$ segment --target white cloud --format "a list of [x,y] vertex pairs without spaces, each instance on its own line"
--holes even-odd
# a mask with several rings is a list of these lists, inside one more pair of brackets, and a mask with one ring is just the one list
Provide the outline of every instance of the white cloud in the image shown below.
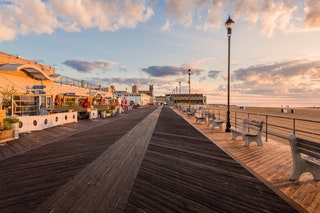
[[[57,29],[79,32],[83,29],[92,28],[96,28],[102,31],[115,31],[125,28],[135,28],[137,24],[149,21],[154,14],[153,7],[159,5],[153,0],[123,0],[119,1],[109,0],[67,0],[52,0],[48,1],[36,0],[9,0],[0,2],[0,31],[1,29],[0,41],[13,39],[18,35],[26,35],[32,33],[39,34],[44,33],[51,34]],[[201,0],[166,0],[165,5],[167,17],[166,22],[161,28],[161,30],[172,30],[174,25],[178,24],[187,27],[193,26],[197,29],[207,30],[222,27],[224,21],[227,17],[226,11],[229,11],[236,23],[246,23],[250,28],[257,27],[261,27],[261,33],[270,37],[277,31],[286,32],[304,32],[310,30],[320,30],[320,2],[313,0]]]
[[222,0],[216,0],[209,4],[208,11],[208,20],[204,25],[204,30],[207,30],[211,28],[220,28],[222,24],[221,22],[222,22],[221,18],[223,15],[223,11],[226,5],[226,1]]
[[162,31],[170,31],[170,22],[167,18],[166,22],[161,28]]
[[76,0],[51,0],[50,3],[54,12],[60,18],[63,25],[67,27],[74,26],[70,29],[86,28],[90,28],[95,27],[102,31],[107,30],[114,31],[118,30],[122,28],[132,28],[136,27],[137,23],[141,22],[145,22],[149,20],[154,14],[153,9],[146,5],[145,1],[133,0],[135,1],[130,0],[114,1],[110,0],[106,1],[88,0],[84,0],[80,1]]
[[26,35],[32,32],[38,34],[42,33],[46,33],[51,34],[54,30],[55,27],[57,27],[58,23],[56,19],[53,15],[51,10],[46,6],[48,5],[40,0],[31,0],[25,1],[13,0],[4,4],[0,4],[0,19],[1,33],[0,40],[10,40],[14,38],[18,34]]
[[170,17],[176,22],[186,27],[188,27],[193,23],[193,19],[196,14],[197,11],[203,9],[204,5],[206,5],[208,1],[206,0],[185,0],[181,1],[173,0],[166,0],[166,10],[169,16]]
[[107,70],[112,68],[112,67],[116,65],[116,64],[117,63],[104,60],[93,61],[79,60],[68,60],[62,63],[74,69],[75,69],[79,72],[85,73],[89,73],[96,69],[103,70]]
[[320,89],[318,85],[319,81],[315,79],[320,79],[320,61],[294,60],[265,65],[258,65],[236,70],[232,76],[233,88],[237,93],[252,94],[279,95],[302,95],[306,96],[310,95],[312,96],[317,93]]
[[186,26],[190,26],[192,23],[194,12],[192,6],[193,8],[193,4],[192,1],[188,0],[180,1],[170,0],[166,0],[166,10],[169,16],[171,17],[180,24]]
[[320,26],[320,1],[308,0],[306,0],[305,17],[305,23],[309,26],[307,27],[314,28],[319,28]]
[[268,3],[265,5],[265,9],[263,12],[262,21],[261,19],[262,25],[262,33],[270,37],[272,36],[274,31],[278,29],[283,32],[290,31],[290,24],[292,20],[294,12],[297,8],[295,5],[288,3],[284,1],[285,2],[273,3]]
[[[259,26],[263,35],[270,37],[277,31],[288,33],[304,32],[309,30],[309,28],[320,28],[320,5],[319,1],[309,0],[236,0],[231,0],[227,1],[223,0],[186,0],[182,1],[168,0],[166,2],[166,9],[171,23],[179,24],[185,27],[190,27],[193,23],[196,29],[208,30],[209,29],[220,28],[227,17],[226,11],[229,11],[229,13],[237,23],[242,22],[246,23],[251,28]],[[200,24],[195,22],[200,21]]]
[[26,35],[32,33],[40,34],[45,33],[50,34],[58,28],[69,31],[81,31],[81,29],[91,28],[95,27],[102,31],[108,30],[111,31],[115,31],[124,28],[134,28],[139,23],[148,21],[154,14],[153,9],[147,5],[146,1],[138,0],[125,0],[119,1],[107,0],[103,1],[95,0],[84,0],[80,1],[76,0],[52,0],[48,1],[34,0],[27,0],[23,1],[19,0],[12,0],[5,2],[0,2],[0,31],[1,29],[0,41],[13,39],[18,35]]

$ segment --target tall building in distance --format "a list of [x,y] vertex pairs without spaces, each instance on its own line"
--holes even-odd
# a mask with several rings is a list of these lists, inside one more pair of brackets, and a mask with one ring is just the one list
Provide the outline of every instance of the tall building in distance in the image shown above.
[[132,93],[134,94],[138,94],[139,93],[138,88],[138,86],[137,85],[133,85],[132,88]]
[[151,83],[149,86],[149,90],[143,91],[142,90],[140,91],[137,85],[133,85],[132,88],[132,93],[135,94],[145,94],[151,97],[155,96],[154,95],[154,91],[153,86]]

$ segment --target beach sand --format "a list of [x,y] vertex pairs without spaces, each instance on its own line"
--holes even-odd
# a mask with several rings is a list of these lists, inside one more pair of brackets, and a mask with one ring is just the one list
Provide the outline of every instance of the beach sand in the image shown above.
[[[294,108],[286,107],[280,108],[282,107],[246,107],[243,109],[240,108],[240,106],[231,106],[231,111],[236,111],[248,113],[250,112],[253,113],[281,116],[287,117],[304,119],[309,120],[316,120],[320,121],[320,108],[316,108],[312,107],[309,108],[305,107],[298,107]],[[215,109],[222,109],[226,110],[226,106],[222,106],[206,105],[206,109],[210,111],[210,110]],[[283,114],[282,110],[287,112]],[[293,113],[290,112],[293,110]]]

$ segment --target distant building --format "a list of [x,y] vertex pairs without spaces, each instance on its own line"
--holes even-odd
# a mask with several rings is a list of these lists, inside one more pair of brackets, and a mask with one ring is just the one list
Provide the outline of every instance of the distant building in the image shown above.
[[158,103],[162,104],[166,101],[166,97],[164,96],[156,96],[155,99],[156,103]]
[[149,85],[149,90],[145,91],[139,91],[140,94],[144,93],[145,94],[146,94],[152,97],[154,96],[153,89],[153,85]]
[[138,86],[137,85],[133,85],[132,88],[132,93],[134,94],[138,94],[139,93],[138,88]]
[[135,104],[133,105],[139,105],[141,106],[146,105],[155,104],[156,101],[154,97],[153,96],[153,85],[149,85],[149,90],[147,91],[139,91],[139,89],[137,85],[133,85],[132,88],[132,93],[130,93],[126,91],[115,91],[114,94],[115,97],[121,97],[122,99],[126,99]]
[[203,96],[203,94],[198,94],[194,93],[196,94],[190,94],[190,97],[189,94],[166,94],[165,99],[166,102],[175,104],[179,103],[184,104],[189,104],[189,100],[191,105],[202,105],[206,104],[206,96]]
[[150,96],[146,94],[142,93],[143,94],[133,93],[117,93],[116,91],[115,96],[117,97],[121,97],[122,100],[128,100],[128,102],[133,104],[134,105],[144,106],[147,105],[154,104],[155,101],[154,101],[153,97]]
[[142,90],[140,91],[137,85],[133,85],[132,88],[132,93],[135,94],[146,94],[152,97],[154,96],[154,92],[153,85],[149,85],[149,90],[143,91]]

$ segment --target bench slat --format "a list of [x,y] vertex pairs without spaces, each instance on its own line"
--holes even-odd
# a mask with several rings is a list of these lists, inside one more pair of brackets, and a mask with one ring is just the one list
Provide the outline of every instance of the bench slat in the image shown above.
[[305,148],[300,147],[298,148],[299,152],[304,154],[315,158],[320,159],[320,153],[318,152],[313,151],[309,149],[305,149]]
[[300,138],[298,138],[294,135],[289,135],[288,139],[290,142],[291,149],[293,162],[293,168],[291,174],[289,178],[291,180],[298,180],[300,177],[304,172],[310,172],[313,176],[314,180],[320,180],[320,143]]
[[312,148],[314,148],[318,150],[320,150],[320,143],[311,141],[309,140],[304,139],[300,138],[296,138],[296,139],[300,146],[301,145],[312,146]]

